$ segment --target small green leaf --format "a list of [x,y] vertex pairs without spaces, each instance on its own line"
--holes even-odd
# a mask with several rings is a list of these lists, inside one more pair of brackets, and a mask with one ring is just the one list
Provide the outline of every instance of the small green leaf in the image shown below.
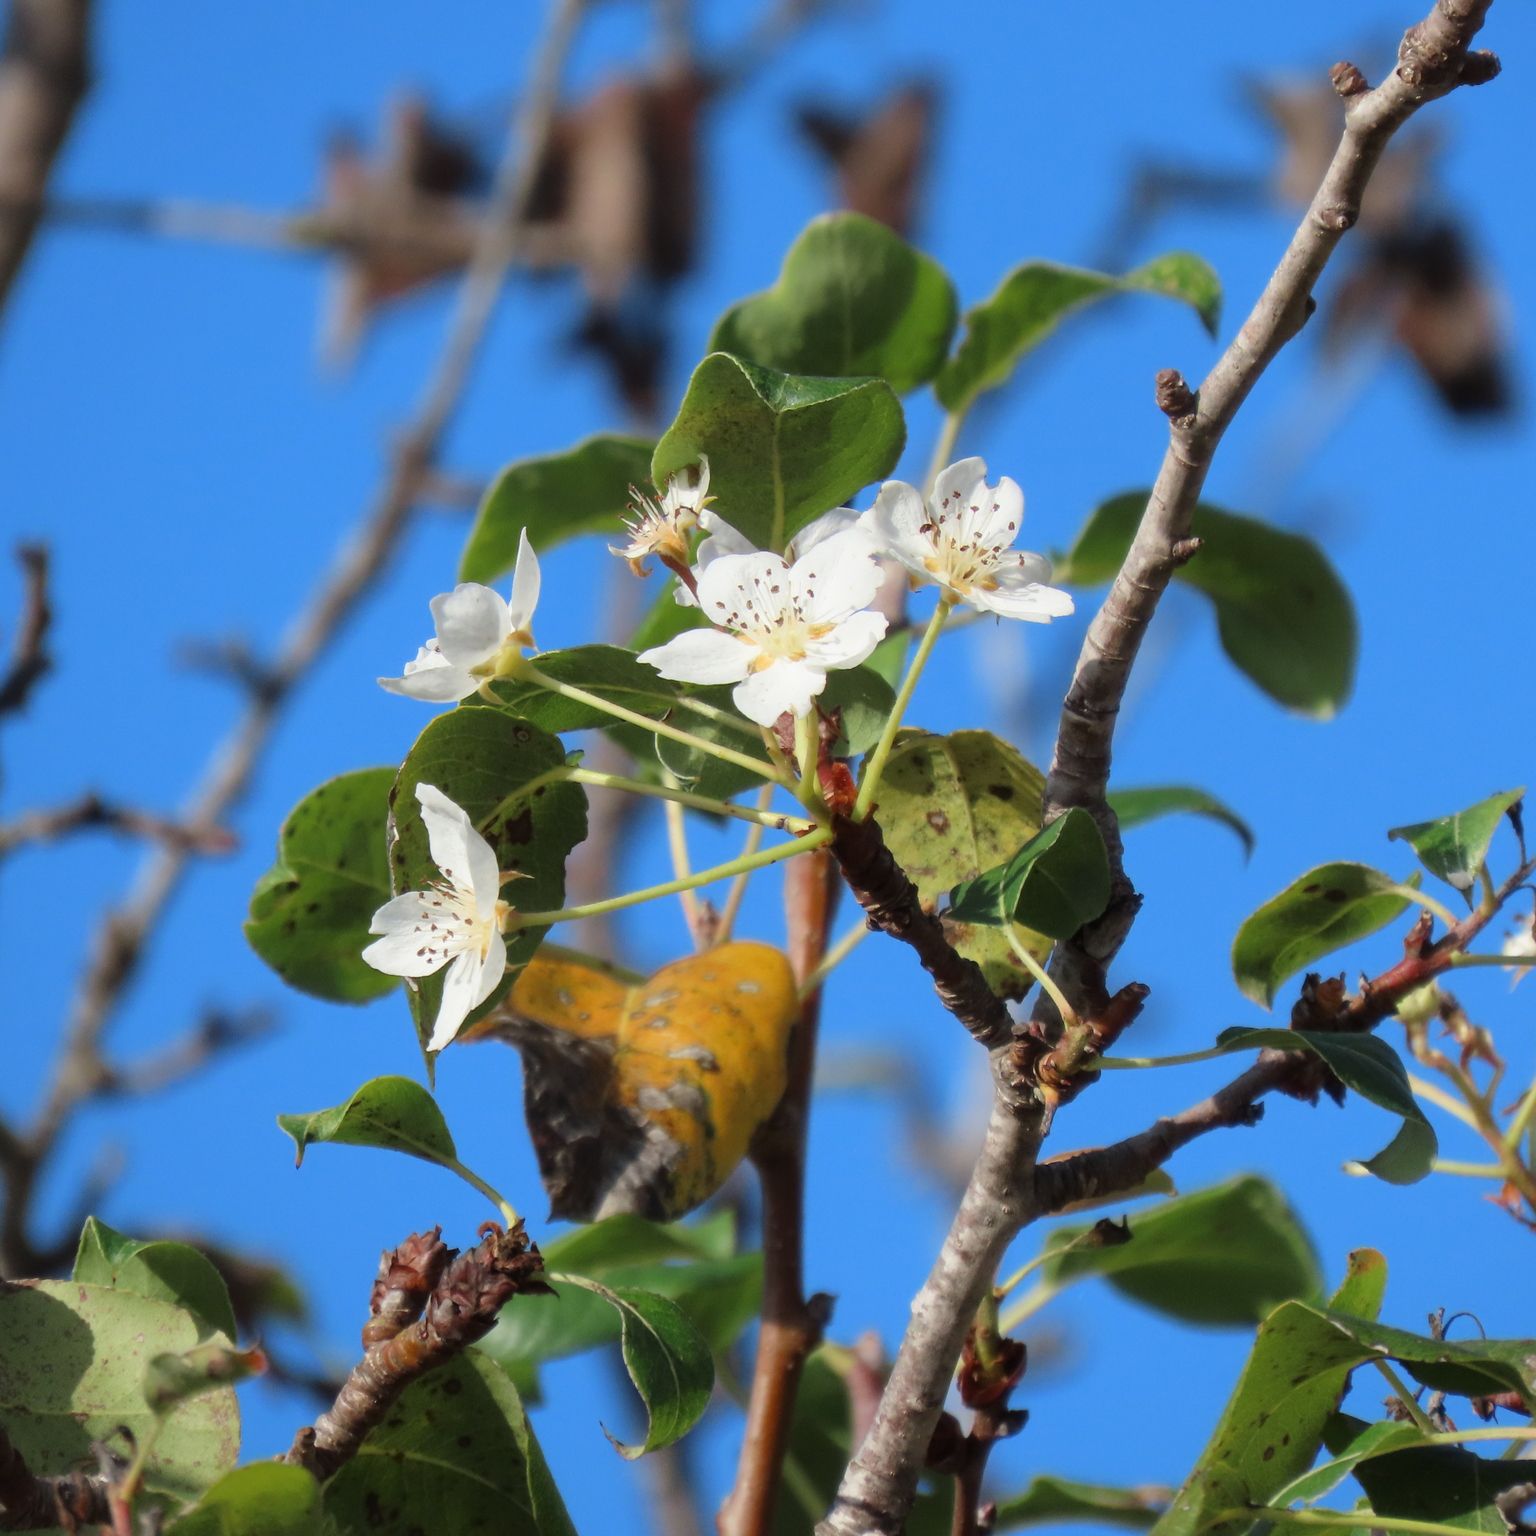
[[[1202,543],[1197,555],[1175,571],[1175,579],[1205,594],[1215,607],[1221,644],[1234,664],[1268,695],[1287,707],[1325,720],[1337,712],[1352,691],[1358,645],[1357,625],[1350,595],[1319,545],[1304,537],[1203,503],[1194,512],[1191,531]],[[1057,565],[1056,580],[1065,585],[1091,586],[1114,578],[1130,545],[1148,499],[1146,491],[1113,497],[1092,514],[1066,559]]]
[[998,1532],[1076,1521],[1141,1529],[1153,1526],[1170,1490],[1160,1489],[1108,1487],[1043,1475],[1033,1478],[1023,1493],[998,1500],[995,1520],[991,1529]]
[[1110,874],[1107,854],[1100,831],[1090,814],[1075,806],[1035,835],[1006,862],[953,889],[950,914],[954,920],[981,923],[1016,923],[1059,940],[1071,937],[1083,924],[1100,916],[1110,900]]
[[[758,1312],[761,1303],[762,1255],[734,1252],[734,1218],[728,1210],[689,1226],[656,1223],[631,1215],[617,1215],[566,1234],[542,1247],[547,1269],[579,1273],[613,1287],[653,1292],[675,1302],[716,1354],[731,1346]],[[556,1284],[554,1296],[528,1296],[503,1311],[495,1328],[480,1345],[513,1373],[527,1372],[541,1362],[619,1341],[621,1317],[598,1295]]]
[[940,403],[950,412],[967,410],[979,394],[1005,383],[1022,357],[1047,337],[1065,317],[1093,301],[1113,294],[1152,293],[1180,300],[1195,309],[1209,333],[1214,336],[1220,313],[1220,284],[1213,270],[1197,256],[1177,251],[1158,258],[1121,277],[1034,260],[1012,270],[991,298],[965,313],[965,332],[953,356],[939,373],[935,387]]
[[825,214],[812,221],[789,250],[776,285],[735,305],[718,321],[708,350],[730,353],[758,365],[791,373],[835,377],[881,376],[901,395],[932,378],[944,361],[955,325],[957,304],[953,286],[942,268],[880,223],[854,212]]
[[169,1527],[169,1536],[321,1536],[319,1487],[312,1475],[298,1467],[266,1462],[239,1468],[219,1479],[191,1509]]
[[[1039,830],[1044,781],[1038,770],[1008,744],[984,731],[963,731],[944,736],[909,729],[899,735],[880,786],[875,812],[893,857],[913,881],[925,906],[931,908],[952,888],[1005,859]],[[965,921],[947,913],[946,933],[960,953],[980,965],[991,989],[1002,997],[1023,998],[1033,980],[999,927]],[[1043,961],[1051,942],[1037,933],[1028,941],[1031,954]]]
[[1222,1031],[1217,1043],[1230,1049],[1306,1049],[1321,1057],[1343,1083],[1369,1101],[1401,1117],[1403,1123],[1390,1144],[1361,1166],[1387,1182],[1405,1185],[1426,1177],[1439,1148],[1436,1133],[1415,1099],[1405,1069],[1395,1050],[1385,1041],[1368,1033],[1239,1028]]
[[565,539],[593,532],[620,533],[632,485],[647,489],[653,443],[639,438],[602,435],[590,438],[567,452],[520,461],[502,470],[486,494],[460,561],[460,581],[490,583],[513,568],[524,528],[534,548],[541,553]]
[[[1385,1520],[1406,1518],[1493,1536],[1506,1536],[1510,1528],[1495,1502],[1496,1496],[1531,1479],[1529,1460],[1490,1460],[1456,1446],[1423,1446],[1357,1457],[1353,1473],[1369,1499],[1371,1512]],[[1389,1424],[1368,1425],[1348,1415],[1338,1414],[1324,1428],[1328,1447],[1342,1458],[1371,1438],[1384,1447],[1406,1437],[1391,1432],[1413,1429],[1411,1425]],[[1358,1528],[1363,1531],[1377,1523],[1364,1516]]]
[[613,1445],[629,1460],[678,1441],[694,1426],[707,1408],[714,1383],[714,1365],[709,1346],[676,1304],[661,1296],[640,1290],[610,1288],[582,1275],[550,1274],[549,1281],[581,1287],[603,1298],[618,1312],[621,1324],[621,1349],[626,1369],[647,1411],[648,1425],[644,1442],[629,1446],[609,1435]]
[[364,1441],[360,1451],[323,1486],[324,1512],[346,1536],[416,1536],[420,1533],[514,1533],[518,1536],[575,1536],[575,1532],[513,1382],[497,1364],[477,1350],[471,1350],[413,1383]]
[[1316,960],[1379,931],[1405,911],[1410,902],[1390,876],[1364,864],[1343,862],[1321,865],[1307,872],[1254,912],[1240,926],[1232,949],[1232,971],[1243,994],[1268,1009],[1280,984]]
[[1082,1279],[1100,1275],[1127,1296],[1162,1313],[1190,1322],[1214,1326],[1248,1325],[1263,1317],[1276,1303],[1293,1297],[1311,1300],[1321,1295],[1323,1279],[1310,1238],[1280,1191],[1265,1179],[1250,1175],[1169,1199],[1130,1219],[1131,1241],[1103,1246],[1070,1247],[1091,1228],[1079,1226],[1060,1226],[1049,1238],[1039,1279],[1054,1290]]
[[147,1363],[156,1355],[185,1353],[201,1342],[201,1322],[190,1313],[160,1299],[74,1280],[24,1281],[0,1287],[0,1422],[34,1475],[53,1476],[95,1465],[92,1442],[103,1442],[125,1453],[124,1428],[138,1445],[150,1445],[144,1481],[152,1503],[173,1511],[195,1499],[235,1463],[239,1447],[239,1418],[234,1391],[226,1386],[178,1405],[161,1421],[144,1396]]
[[239,1351],[221,1340],[201,1344],[181,1353],[167,1352],[152,1357],[145,1368],[144,1391],[146,1401],[157,1416],[163,1417],[180,1404],[194,1398],[215,1392],[265,1372],[267,1368],[267,1357],[259,1347]]
[[245,935],[261,958],[294,988],[335,1001],[361,1002],[385,995],[400,983],[370,967],[361,958],[372,916],[390,897],[386,836],[391,769],[381,767],[344,774],[321,785],[304,798],[287,817],[279,835],[277,863],[260,879],[252,895]]
[[711,492],[722,515],[759,549],[782,550],[790,537],[820,514],[847,502],[863,487],[894,469],[906,440],[901,403],[882,379],[829,379],[773,372],[718,351],[706,357],[694,372],[677,416],[656,447],[652,477],[659,483],[707,455],[711,466]]
[[[608,644],[595,644],[539,654],[537,665],[542,673],[648,718],[663,718],[676,710],[680,691],[677,685],[663,678],[655,668],[639,662],[632,651]],[[500,707],[547,732],[558,732],[615,726],[614,716],[596,707],[564,697],[527,680],[507,677],[490,685]],[[488,701],[473,694],[462,707],[485,707]]]
[[[390,800],[390,870],[395,894],[424,889],[442,879],[431,854],[415,791],[419,782],[433,784],[459,805],[495,851],[500,871],[517,875],[505,893],[514,906],[527,911],[558,909],[564,900],[566,858],[586,834],[586,797],[580,785],[551,783],[524,797],[522,788],[567,761],[560,738],[498,708],[462,707],[438,716],[421,734],[401,765]],[[546,929],[519,927],[506,937],[508,967],[502,983],[470,1017],[472,1021],[495,1009],[543,938]],[[441,998],[444,976],[440,970],[406,989],[421,1042],[428,1040]]]
[[72,1271],[72,1279],[166,1301],[193,1315],[205,1336],[218,1333],[233,1342],[237,1335],[237,1326],[226,1283],[210,1260],[188,1244],[164,1240],[140,1242],[127,1237],[93,1216],[85,1219]]
[[1454,815],[1391,829],[1387,837],[1407,841],[1427,870],[1463,893],[1471,890],[1485,862],[1492,838],[1500,822],[1524,798],[1524,786],[1513,790],[1497,793]]
[[1226,826],[1236,834],[1249,857],[1253,852],[1254,836],[1249,825],[1219,799],[1205,791],[1191,786],[1150,786],[1111,790],[1107,798],[1123,830],[1170,814],[1188,813],[1207,817]]
[[326,1143],[394,1150],[445,1166],[456,1164],[458,1154],[449,1129],[434,1099],[422,1085],[401,1076],[384,1076],[367,1081],[343,1104],[306,1114],[278,1114],[277,1124],[296,1144],[296,1166],[301,1164],[308,1145]]

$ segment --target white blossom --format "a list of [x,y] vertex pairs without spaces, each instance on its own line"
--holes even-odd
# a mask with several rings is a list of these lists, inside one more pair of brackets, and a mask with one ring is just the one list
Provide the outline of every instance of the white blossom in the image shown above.
[[995,488],[987,486],[985,462],[979,458],[967,458],[948,467],[937,478],[933,493],[926,501],[913,486],[897,481],[886,482],[859,524],[884,551],[900,562],[917,582],[938,584],[952,600],[1007,617],[1042,623],[1073,612],[1073,599],[1064,591],[1048,585],[1052,566],[1042,555],[1012,548],[1023,521],[1024,494],[1013,480],[1003,476]]
[[[696,581],[713,561],[721,556],[758,553],[756,547],[713,509],[705,509],[699,514],[698,525],[707,535],[696,552],[693,574]],[[784,549],[784,559],[792,565],[801,557],[836,534],[849,531],[857,526],[860,514],[853,509],[844,507],[834,509],[813,520],[789,539]],[[695,594],[681,581],[675,591],[676,602],[684,606],[696,606]]]
[[[883,580],[875,548],[857,528],[844,528],[798,553],[793,562],[777,554],[749,550],[712,554],[697,570],[698,605],[715,628],[690,630],[639,656],[671,680],[704,684],[734,683],[733,699],[744,716],[767,728],[786,712],[800,718],[809,713],[831,670],[854,667],[867,658],[886,632],[886,618],[866,610]],[[712,537],[720,538],[723,525],[716,522]],[[728,538],[742,539],[732,528]]]
[[647,558],[654,554],[674,569],[686,568],[689,562],[689,537],[706,514],[710,476],[708,457],[701,455],[697,466],[672,475],[660,499],[653,499],[631,487],[633,516],[624,522],[630,538],[628,545],[609,545],[610,552],[627,560],[636,575],[647,575]]
[[474,826],[466,812],[433,784],[421,783],[415,787],[432,858],[443,878],[424,889],[396,896],[375,912],[368,931],[381,936],[362,951],[362,958],[377,970],[401,977],[422,977],[447,966],[440,1005],[427,1048],[439,1052],[453,1039],[469,1013],[487,999],[504,975],[507,955],[501,927],[512,908],[499,897],[501,881],[495,852]]
[[[1526,960],[1536,960],[1536,912],[1529,917],[1520,919],[1513,930],[1505,938],[1502,945],[1502,952],[1505,957],[1515,961]],[[1518,984],[1532,966],[1518,963],[1503,967],[1512,973],[1512,987]]]
[[532,646],[531,621],[541,592],[539,563],[524,529],[521,535],[509,602],[492,588],[476,583],[463,583],[430,602],[436,632],[404,667],[402,677],[377,679],[381,686],[390,692],[434,703],[459,701],[473,693],[484,679],[494,675],[503,652]]

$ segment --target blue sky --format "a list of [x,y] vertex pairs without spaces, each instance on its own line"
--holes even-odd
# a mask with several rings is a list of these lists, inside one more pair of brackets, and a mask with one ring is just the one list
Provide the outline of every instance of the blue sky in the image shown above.
[[[4,814],[91,788],[166,810],[189,788],[237,704],[220,684],[177,668],[182,641],[235,633],[272,645],[369,501],[391,429],[406,420],[447,321],[441,292],[408,304],[381,324],[352,376],[328,380],[313,365],[324,272],[314,261],[254,251],[60,231],[39,242],[0,333],[0,448],[7,474],[6,537],[45,536],[55,549],[58,669],[1,743]],[[1134,1042],[1147,1054],[1198,1048],[1229,1024],[1262,1022],[1232,984],[1226,957],[1237,921],[1302,870],[1334,857],[1411,867],[1385,828],[1453,810],[1536,773],[1529,686],[1532,440],[1528,422],[1474,431],[1447,422],[1410,370],[1387,358],[1302,461],[1293,445],[1327,403],[1305,338],[1269,374],[1217,458],[1209,499],[1320,534],[1357,600],[1362,644],[1355,697],[1328,725],[1284,714],[1231,669],[1200,600],[1175,592],[1159,619],[1116,744],[1120,783],[1197,782],[1237,806],[1259,834],[1251,862],[1220,828],[1178,820],[1131,833],[1129,866],[1148,903],[1116,970],[1154,989]],[[937,22],[925,0],[870,0],[808,32],[722,107],[710,126],[703,272],[678,295],[674,401],[720,309],[772,280],[787,244],[830,195],[821,167],[782,130],[791,101],[864,102],[910,74],[937,73],[948,92],[920,238],[973,303],[1020,259],[1090,260],[1140,151],[1257,167],[1269,142],[1240,101],[1245,76],[1374,56],[1418,10],[1404,0],[1260,7],[1194,0],[1176,10],[1105,0],[1063,6],[956,0]],[[373,686],[420,642],[428,598],[451,581],[466,521],[424,514],[363,610],[292,704],[238,825],[241,851],[199,870],[176,904],[112,1037],[127,1056],[178,1035],[207,1003],[274,1005],[282,1033],[160,1100],[96,1109],[76,1127],[46,1192],[52,1217],[108,1144],[124,1169],[101,1214],[127,1231],[178,1225],[282,1256],[309,1288],[325,1348],[349,1356],[378,1248],[436,1220],[463,1237],[485,1214],[472,1194],[430,1169],[375,1153],[321,1150],[297,1173],[272,1116],[338,1102],[365,1078],[420,1064],[399,1000],[350,1011],[287,994],[246,948],[238,924],[288,806],[334,772],[400,759],[427,714]],[[104,8],[97,84],[61,167],[59,189],[78,195],[160,195],[290,208],[312,195],[323,136],[341,122],[370,129],[387,94],[405,84],[490,121],[523,71],[540,7],[404,5],[216,7]],[[1378,1111],[1276,1103],[1260,1129],[1206,1139],[1173,1165],[1183,1189],[1255,1168],[1283,1182],[1336,1277],[1350,1247],[1380,1246],[1392,1264],[1388,1317],[1411,1328],[1434,1306],[1475,1311],[1491,1335],[1529,1332],[1530,1236],[1451,1178],[1407,1192],[1338,1173],[1390,1131]],[[1186,312],[1148,299],[1066,329],[961,442],[1026,488],[1028,544],[1063,548],[1094,504],[1153,475],[1164,436],[1149,381],[1170,364],[1196,379],[1217,353]],[[1029,1429],[993,1459],[1000,1490],[1034,1473],[1177,1482],[1203,1440],[1246,1348],[1243,1335],[1176,1329],[1086,1286],[1042,1316],[1065,1340],[1063,1363],[1028,1380]],[[824,1097],[814,1127],[809,1283],[838,1295],[835,1337],[877,1328],[891,1346],[944,1226],[948,1199],[911,1163],[891,1100],[867,1092]],[[3,872],[10,1001],[0,1107],[19,1112],[43,1082],[95,915],[131,878],[136,849],[95,838],[13,858]],[[563,353],[571,296],[512,284],[446,453],[448,466],[474,476],[623,422],[600,377]],[[1446,140],[1447,184],[1497,274],[1518,347],[1536,326],[1528,168],[1536,14],[1505,0],[1485,36],[1509,66],[1503,80],[1432,109]],[[962,1138],[980,1127],[979,1063],[909,961],[870,942],[828,999],[827,1050],[897,1049],[931,1082]],[[1091,609],[1050,629],[977,627],[952,644],[920,692],[913,719],[938,730],[983,724],[1005,703],[1028,750],[1046,752],[1061,682]],[[536,1423],[579,1526],[605,1531],[643,1486],[597,1429],[626,1418],[605,1363],[586,1359],[555,1370]],[[447,1057],[438,1085],[466,1160],[537,1210],[515,1061]],[[1229,335],[1287,238],[1286,214],[1173,216],[1138,254],[1187,245],[1212,260],[1226,284]],[[1061,1119],[1061,1145],[1103,1142],[1218,1082],[1219,1067],[1110,1077]],[[594,637],[607,573],[590,543],[551,555],[539,639],[553,647]],[[1535,994],[1490,971],[1456,989],[1509,1056],[1511,1088],[1530,1079]],[[578,90],[644,51],[644,7],[598,6],[572,66]],[[261,1386],[248,1395],[249,1453],[283,1446],[307,1406]],[[674,906],[641,912],[624,929],[632,954],[664,961],[687,944]],[[709,1507],[723,1490],[736,1425],[728,1415],[701,1440]],[[921,472],[936,417],[914,399],[908,472]],[[744,8],[700,2],[706,38],[737,36]],[[658,878],[660,851],[650,833],[632,847],[633,884]],[[778,919],[765,889],[747,931],[773,939]],[[1389,960],[1391,936],[1349,958],[1351,973]],[[2,569],[0,615],[16,611],[16,577]],[[1083,1433],[1112,1404],[1111,1433]],[[1447,1156],[1478,1155],[1447,1132]]]

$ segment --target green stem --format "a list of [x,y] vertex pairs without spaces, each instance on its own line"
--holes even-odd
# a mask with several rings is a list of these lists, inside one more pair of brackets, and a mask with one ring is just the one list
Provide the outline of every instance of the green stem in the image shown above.
[[814,706],[806,715],[797,719],[795,725],[795,745],[799,780],[796,792],[799,799],[813,811],[824,804],[821,794],[818,774],[819,756],[819,718]]
[[1011,1334],[1022,1323],[1039,1311],[1060,1293],[1063,1287],[1043,1282],[1037,1285],[1002,1316],[999,1325],[1000,1332]]
[[490,1200],[499,1209],[506,1227],[510,1229],[516,1225],[520,1219],[516,1210],[493,1186],[455,1158],[440,1158],[441,1165],[454,1173]]
[[1536,1113],[1536,1079],[1533,1079],[1522,1098],[1511,1123],[1504,1135],[1504,1145],[1511,1154],[1518,1153],[1519,1145],[1522,1135]]
[[1397,885],[1392,888],[1394,893],[1412,903],[1429,910],[1449,929],[1457,928],[1461,920],[1446,906],[1437,899],[1420,889],[1409,885]]
[[1086,1065],[1088,1070],[1117,1070],[1146,1069],[1183,1066],[1215,1059],[1231,1054],[1229,1047],[1217,1046],[1198,1051],[1159,1057],[1094,1057]]
[[[717,945],[730,941],[752,871],[746,868],[733,878],[716,924],[714,941]],[[765,829],[761,823],[754,822],[749,827],[743,847],[742,859],[757,855]],[[759,792],[757,807],[760,811],[766,811],[774,794],[774,786],[766,783]]]
[[1475,1131],[1480,1131],[1479,1122],[1462,1101],[1458,1100],[1435,1084],[1410,1073],[1408,1079],[1410,1087],[1416,1096],[1433,1103]]
[[600,711],[631,725],[730,763],[765,779],[779,780],[779,773],[760,760],[684,731],[667,723],[628,709],[587,691],[549,676],[525,659],[513,674],[557,695]]
[[[686,878],[693,872],[687,842],[684,807],[675,801],[667,798],[664,807],[669,851],[674,875],[680,879]],[[690,889],[679,893],[679,899],[686,926],[697,948],[699,944],[700,926],[699,900],[695,892]]]
[[1397,1399],[1421,1432],[1431,1437],[1436,1433],[1434,1426],[1406,1385],[1388,1362],[1382,1359],[1376,1359],[1372,1362],[1388,1383]]
[[1503,1181],[1506,1175],[1504,1167],[1500,1164],[1490,1163],[1486,1164],[1452,1160],[1434,1159],[1431,1165],[1432,1171],[1437,1173],[1475,1178],[1495,1178]]
[[1485,955],[1459,954],[1452,957],[1449,963],[1452,968],[1490,967],[1509,968],[1509,967],[1536,966],[1536,956]]
[[1005,925],[1005,933],[1015,954],[1056,1007],[1064,1027],[1068,1029],[1081,1028],[1081,1022],[1062,990],[1030,952],[1019,935],[1019,924],[1009,923]]
[[880,739],[866,762],[863,782],[860,788],[854,811],[854,819],[863,819],[867,817],[896,737],[919,678],[953,604],[953,598],[941,596],[909,666]]
[[822,986],[832,971],[846,959],[871,931],[867,921],[861,918],[842,935],[824,954],[821,960],[809,974],[797,990],[802,999],[812,994]]
[[1249,1526],[1260,1514],[1264,1520],[1296,1525],[1348,1530],[1397,1532],[1407,1536],[1466,1536],[1467,1527],[1430,1521],[1384,1516],[1370,1510],[1351,1511],[1314,1509],[1297,1511],[1269,1508],[1260,1511],[1250,1507],[1223,1512],[1207,1523],[1212,1526],[1238,1520]]
[[951,461],[957,439],[967,411],[963,408],[946,414],[936,441],[925,482],[925,495],[931,494],[939,474]]
[[813,829],[816,822],[723,801],[672,785],[633,780],[621,775],[582,768],[564,769],[564,776],[569,782],[615,789],[640,796],[664,800],[685,807],[800,835]]
[[674,895],[763,867],[820,847],[830,841],[831,833],[828,828],[818,828],[803,837],[788,841],[768,850],[744,856],[696,873],[683,880],[673,880],[612,898],[556,910],[514,913],[516,928],[548,927],[561,922],[600,916],[650,900]]

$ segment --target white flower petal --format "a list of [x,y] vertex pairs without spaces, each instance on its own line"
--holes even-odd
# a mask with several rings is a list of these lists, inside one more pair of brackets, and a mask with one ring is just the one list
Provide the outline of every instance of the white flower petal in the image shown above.
[[484,849],[489,848],[473,826],[466,812],[437,787],[427,783],[418,783],[415,792],[428,836],[430,855],[445,879],[465,893],[474,891],[474,866],[478,856],[473,846],[477,843]]
[[485,956],[481,962],[479,981],[473,1007],[478,1007],[488,999],[505,974],[507,960],[505,941],[499,929],[488,936]]
[[1052,619],[1069,615],[1075,610],[1072,596],[1064,590],[1018,578],[1018,574],[1004,570],[996,573],[997,588],[989,591],[976,586],[965,597],[976,608],[993,612],[1001,616],[1033,622],[1048,622]]
[[754,672],[733,690],[733,701],[745,717],[764,727],[772,727],[781,714],[788,712],[798,718],[809,713],[814,699],[826,685],[826,672],[810,661],[779,658],[763,669]]
[[973,488],[971,504],[979,508],[979,514],[974,525],[975,534],[982,542],[1010,547],[1017,537],[1023,521],[1024,501],[1022,490],[1012,478],[1003,476],[995,489],[987,487],[984,481]]
[[[770,591],[776,585],[781,588],[780,596],[788,595],[784,580],[789,567],[781,557],[773,553],[755,552],[720,556],[700,572],[698,579],[699,606],[712,623],[725,625],[735,614],[749,619],[757,609],[759,597],[774,595]],[[745,608],[749,601],[755,606],[751,611]]]
[[790,539],[786,548],[786,557],[793,562],[827,540],[857,526],[861,515],[854,508],[840,507],[824,513],[803,528]]
[[520,533],[519,549],[514,572],[508,616],[508,629],[510,633],[528,635],[531,631],[531,623],[541,592],[541,573],[538,560],[524,528]]
[[836,623],[871,604],[883,583],[883,573],[878,563],[877,548],[862,528],[851,528],[832,536],[796,561],[790,575],[805,620],[811,624]]
[[474,692],[479,683],[464,667],[453,666],[434,645],[420,647],[416,659],[407,663],[400,678],[378,678],[379,685],[391,693],[434,703],[458,701]]
[[435,597],[431,603],[438,645],[444,658],[453,665],[469,669],[483,664],[496,654],[509,634],[507,603],[493,589],[476,583],[463,583],[450,592]]
[[696,574],[722,556],[752,554],[758,552],[746,537],[711,509],[706,509],[699,514],[699,526],[709,535],[700,543],[695,559]]
[[926,575],[923,560],[930,550],[930,542],[922,530],[929,518],[927,506],[919,492],[906,482],[890,481],[883,484],[874,504],[859,520],[859,526],[883,552],[893,556],[915,574]]
[[465,951],[456,956],[445,972],[440,1004],[427,1049],[433,1052],[441,1051],[456,1035],[468,1014],[476,1004],[475,1000],[480,991],[483,973],[480,957],[471,951]]
[[657,669],[662,676],[672,680],[705,684],[738,682],[746,677],[758,652],[752,645],[720,630],[700,629],[687,631],[662,645],[640,653],[638,660]]
[[807,647],[807,661],[822,670],[835,670],[857,666],[868,658],[885,634],[888,626],[886,616],[873,612],[861,612],[853,615],[824,636],[811,640]]
[[440,944],[433,942],[428,928],[435,914],[429,903],[435,898],[431,892],[411,892],[394,898],[374,913],[369,932],[383,935],[362,951],[362,957],[370,966],[387,974],[406,977],[420,977],[430,974],[443,965],[447,957]]
[[984,483],[987,471],[983,458],[973,456],[955,462],[939,473],[935,480],[932,499],[936,508],[945,509],[976,499],[975,489],[979,483]]

